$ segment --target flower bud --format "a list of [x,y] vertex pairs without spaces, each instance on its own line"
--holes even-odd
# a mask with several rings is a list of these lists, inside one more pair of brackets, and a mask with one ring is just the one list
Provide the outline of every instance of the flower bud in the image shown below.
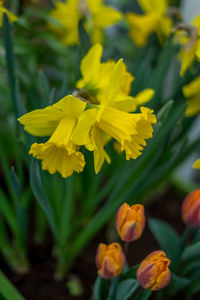
[[200,226],[200,189],[197,189],[189,194],[184,200],[183,204],[182,205],[182,216],[184,223],[192,227],[196,227]]
[[136,240],[141,236],[145,226],[145,222],[144,207],[143,205],[138,204],[130,206],[126,203],[124,203],[118,210],[116,217],[116,228],[119,235],[123,241],[130,242]]
[[113,243],[107,246],[106,244],[101,243],[98,247],[96,257],[96,264],[98,272],[98,274],[102,277],[106,279],[111,279],[121,274],[126,260],[124,253],[122,252],[122,248],[120,244],[118,243]]
[[155,291],[161,289],[165,287],[169,284],[170,280],[170,271],[168,267],[170,263],[170,260],[165,256],[167,255],[163,252],[165,251],[158,250],[153,252],[144,259],[140,265],[136,273],[138,281],[143,288],[148,289]]

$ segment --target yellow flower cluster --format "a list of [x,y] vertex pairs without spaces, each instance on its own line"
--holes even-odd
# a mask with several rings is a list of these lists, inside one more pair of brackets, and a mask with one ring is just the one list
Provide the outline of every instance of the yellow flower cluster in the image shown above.
[[[74,171],[79,172],[83,170],[85,163],[84,157],[80,150],[80,146],[85,146],[89,151],[93,151],[95,173],[99,172],[105,160],[110,163],[110,159],[104,148],[111,138],[115,139],[120,145],[120,149],[126,153],[126,159],[136,159],[141,153],[146,144],[146,140],[152,137],[153,130],[152,125],[156,123],[156,118],[152,110],[144,107],[140,108],[141,113],[130,113],[136,110],[138,103],[137,97],[135,98],[129,96],[130,87],[133,77],[127,71],[125,65],[121,59],[117,62],[109,61],[105,63],[101,63],[102,48],[99,44],[95,44],[91,49],[81,63],[81,70],[83,78],[77,82],[77,87],[82,88],[76,92],[76,97],[71,95],[65,97],[54,105],[28,113],[19,118],[19,122],[24,125],[26,131],[35,136],[50,136],[49,140],[45,143],[35,143],[31,146],[30,153],[38,159],[42,160],[42,168],[49,171],[52,174],[57,171],[64,177],[70,176]],[[148,90],[143,92],[146,97],[143,101],[147,101],[147,95],[152,97],[152,91]],[[138,96],[139,102],[141,103],[141,95]]]
[[90,33],[93,43],[101,42],[103,38],[103,34],[102,33],[103,29],[118,22],[122,18],[122,14],[116,10],[103,4],[103,0],[65,0],[64,2],[60,1],[54,1],[55,7],[50,13],[50,15],[55,21],[49,27],[56,32],[60,36],[61,42],[65,45],[74,45],[78,44],[79,40],[78,29],[78,23],[81,18],[87,31]]
[[3,23],[3,14],[6,13],[6,15],[7,15],[10,22],[13,22],[17,20],[18,19],[15,15],[10,12],[3,6],[4,2],[4,0],[0,0],[0,27],[2,27]]
[[144,14],[140,15],[133,13],[127,13],[127,19],[130,26],[130,36],[137,46],[142,47],[146,45],[149,37],[152,33],[156,33],[161,42],[166,37],[170,34],[172,26],[172,20],[167,17],[168,4],[168,0],[137,0],[140,6],[144,12]]
[[199,62],[200,60],[200,15],[197,15],[192,21],[192,23],[188,25],[186,24],[185,28],[179,28],[182,29],[176,36],[176,38],[183,46],[183,47],[180,52],[179,55],[181,62],[181,70],[180,75],[183,76],[188,69],[190,67],[191,67],[195,60],[196,58]]

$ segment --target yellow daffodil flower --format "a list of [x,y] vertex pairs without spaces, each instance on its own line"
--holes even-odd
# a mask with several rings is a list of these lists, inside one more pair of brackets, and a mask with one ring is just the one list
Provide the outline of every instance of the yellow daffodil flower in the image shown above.
[[[57,171],[64,177],[68,177],[75,171],[79,173],[83,170],[85,163],[84,156],[79,150],[80,146],[85,146],[89,151],[93,151],[95,172],[99,172],[105,160],[109,163],[110,159],[104,148],[107,143],[113,138],[120,144],[120,151],[125,151],[127,160],[131,159],[135,159],[141,154],[143,149],[146,144],[146,140],[152,137],[153,130],[152,125],[156,123],[156,118],[152,110],[144,107],[140,108],[141,113],[130,113],[136,110],[137,105],[147,101],[150,93],[152,96],[152,90],[148,89],[137,95],[136,99],[128,95],[129,91],[129,86],[133,78],[127,71],[122,59],[116,63],[112,61],[107,63],[101,63],[102,46],[96,44],[83,60],[81,65],[83,77],[79,83],[84,87],[89,87],[89,91],[97,91],[93,94],[94,100],[87,91],[83,98],[78,93],[77,97],[70,95],[65,97],[54,105],[28,113],[19,118],[19,122],[24,125],[25,130],[34,136],[43,137],[50,137],[46,143],[35,143],[32,145],[29,153],[38,159],[42,160],[42,168],[52,174]],[[105,73],[105,69],[110,71]],[[102,73],[106,76],[101,77]],[[127,82],[123,82],[126,78]]]
[[38,159],[42,160],[42,169],[47,170],[52,174],[57,171],[64,177],[68,177],[75,171],[79,173],[83,170],[85,163],[83,154],[79,151],[79,147],[71,141],[71,137],[77,122],[79,115],[83,112],[86,107],[86,102],[69,95],[65,97],[54,105],[41,109],[36,110],[26,114],[18,119],[20,123],[24,125],[25,130],[32,135],[40,137],[50,136],[49,140],[45,143],[35,143],[32,145],[29,153]]
[[10,12],[3,6],[4,0],[0,0],[0,27],[2,27],[3,23],[3,14],[6,13],[6,15],[7,15],[10,22],[13,22],[17,20],[18,19],[15,15]]
[[168,1],[166,0],[137,0],[144,13],[143,15],[138,15],[134,13],[127,13],[126,17],[128,22],[130,26],[130,38],[134,41],[137,46],[142,47],[147,44],[148,38],[151,34],[155,32],[158,36],[161,42],[170,34],[172,26],[172,20],[167,17]]
[[56,21],[49,25],[60,37],[61,41],[64,45],[75,45],[79,42],[78,29],[78,23],[80,19],[82,19],[85,27],[88,32],[91,36],[92,42],[94,43],[98,42],[102,42],[103,36],[102,32],[104,28],[115,24],[122,18],[122,14],[116,10],[103,4],[103,0],[65,0],[64,2],[58,1],[54,1],[55,7],[52,11],[51,9],[50,16]]
[[200,76],[197,77],[197,78],[187,85],[183,87],[183,92],[184,96],[188,99],[187,102],[188,105],[186,111],[186,116],[191,117],[189,116],[193,116],[199,113],[200,113]]
[[[81,70],[82,78],[77,82],[76,86],[77,88],[87,92],[91,103],[99,104],[101,101],[101,94],[106,92],[108,90],[110,83],[110,77],[113,71],[116,66],[116,62],[112,61],[108,61],[104,63],[101,63],[101,59],[103,50],[102,46],[100,44],[96,44],[90,49],[88,53],[83,59],[81,63]],[[122,77],[120,83],[120,88],[116,97],[115,102],[115,106],[119,109],[123,108],[124,111],[135,111],[137,107],[149,101],[153,96],[155,92],[151,89],[146,89],[144,90],[134,97],[129,96],[132,82],[133,82],[134,78],[127,70],[125,63],[122,62]]]
[[153,114],[153,111],[147,108],[141,107],[141,113],[135,114],[128,113],[133,110],[127,103],[129,96],[121,94],[122,97],[119,102],[118,96],[121,92],[121,85],[124,69],[123,61],[119,60],[115,65],[110,78],[108,87],[99,97],[100,102],[91,108],[83,112],[80,117],[72,136],[72,141],[78,145],[85,145],[87,149],[94,152],[94,160],[95,172],[98,173],[102,166],[105,159],[109,162],[110,159],[104,149],[105,145],[111,136],[112,137],[121,144],[121,151],[125,151],[127,160],[132,159],[136,159],[140,154],[146,144],[146,140],[152,137],[153,130],[152,125],[156,123],[156,118]]
[[175,36],[175,41],[183,45],[183,46],[179,54],[179,57],[181,61],[181,68],[180,75],[183,76],[188,69],[190,67],[191,67],[195,60],[200,61],[200,15],[198,15],[192,20],[191,24],[185,24],[182,26],[177,26],[178,31],[177,32]]

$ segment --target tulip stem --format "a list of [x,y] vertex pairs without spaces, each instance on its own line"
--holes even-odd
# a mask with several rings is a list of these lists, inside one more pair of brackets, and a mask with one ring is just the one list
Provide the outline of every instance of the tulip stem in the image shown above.
[[129,242],[125,242],[124,245],[124,253],[126,257],[128,256],[129,248]]

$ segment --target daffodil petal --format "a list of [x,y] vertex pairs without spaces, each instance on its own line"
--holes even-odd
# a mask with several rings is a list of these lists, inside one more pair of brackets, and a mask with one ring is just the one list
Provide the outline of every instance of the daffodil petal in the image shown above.
[[88,53],[83,59],[81,63],[81,72],[83,76],[86,83],[93,81],[94,81],[98,74],[98,73],[100,66],[100,62],[103,50],[101,45],[100,44],[96,44],[90,49]]
[[76,127],[74,131],[72,136],[72,140],[75,144],[80,145],[86,145],[91,143],[91,139],[90,132],[96,120],[96,116],[97,112],[96,109],[89,109],[87,110],[81,114]]
[[145,103],[146,103],[151,100],[154,95],[154,90],[152,89],[144,89],[144,90],[138,93],[135,97],[137,104],[137,105],[141,105]]

